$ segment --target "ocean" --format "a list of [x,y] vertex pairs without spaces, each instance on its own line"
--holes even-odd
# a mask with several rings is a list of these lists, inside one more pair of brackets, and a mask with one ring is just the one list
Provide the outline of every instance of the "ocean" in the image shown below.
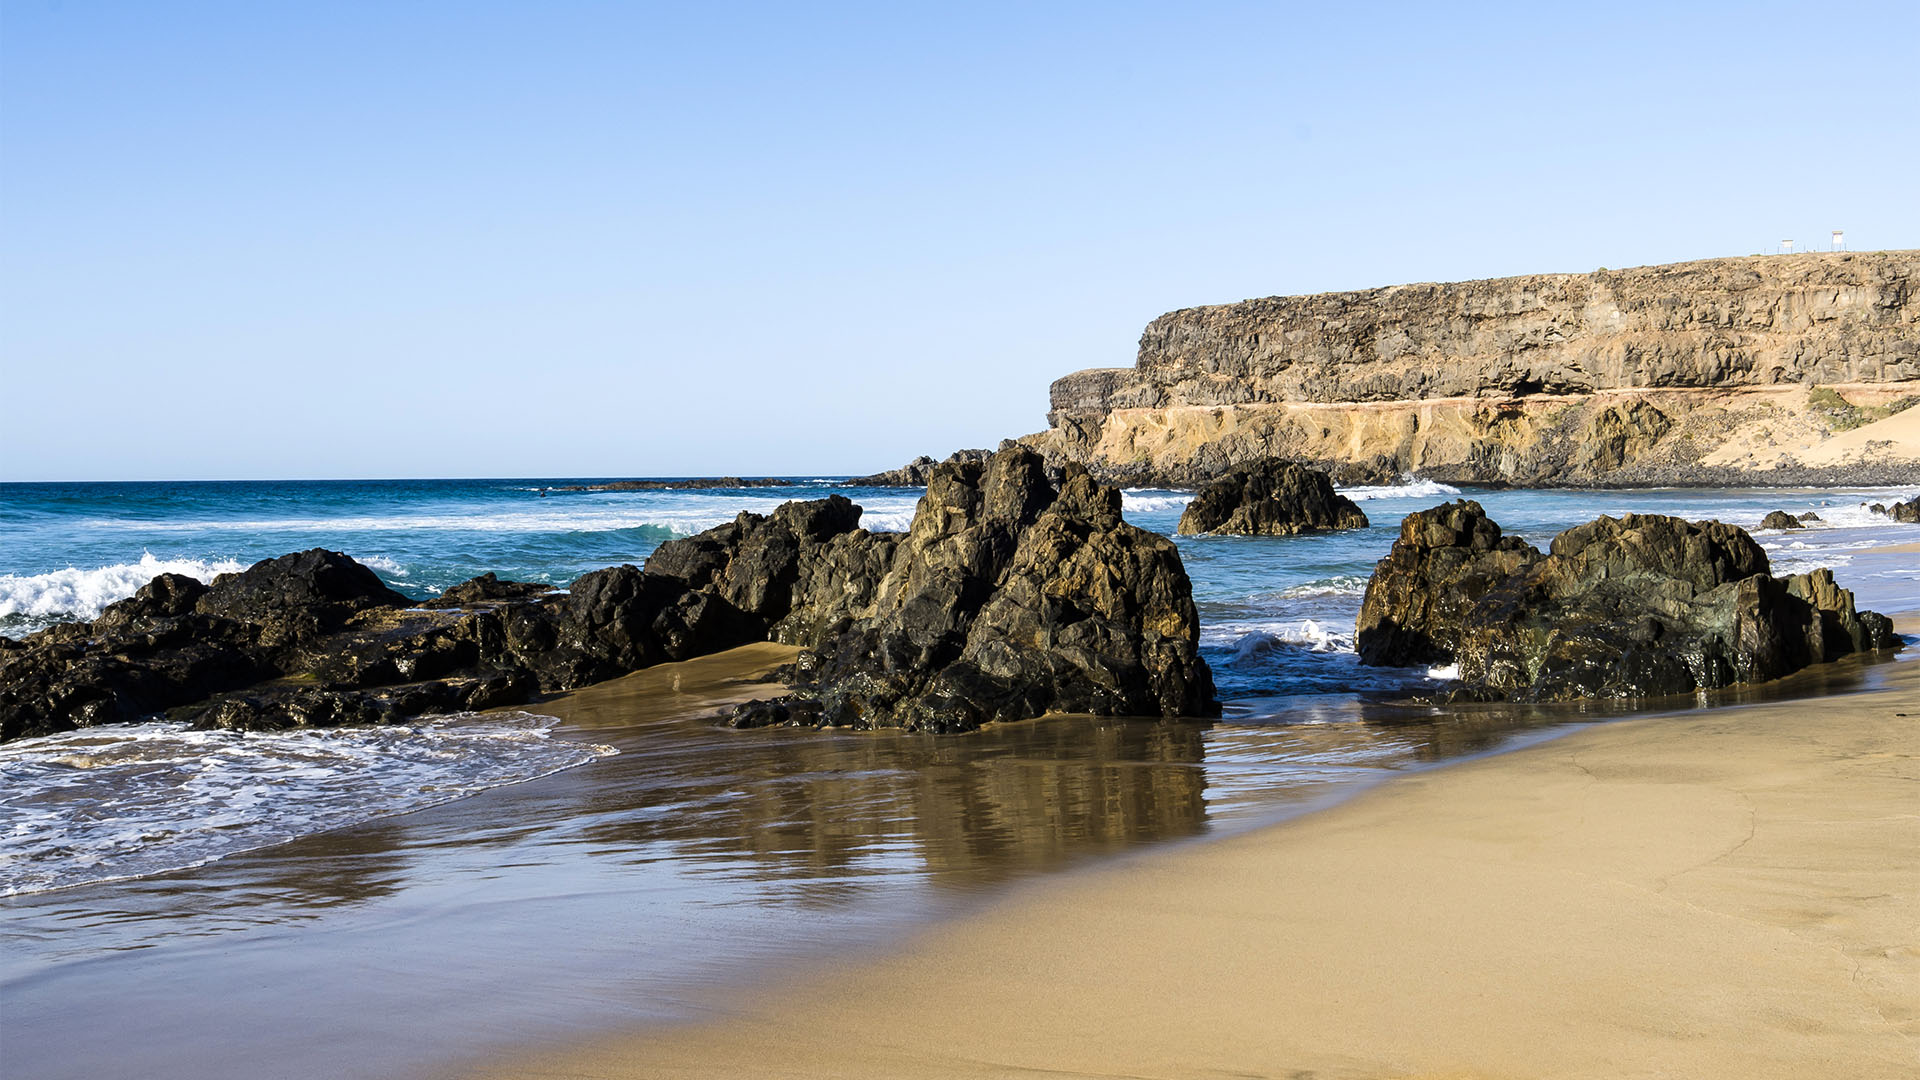
[[[1920,493],[1910,489],[1491,491],[1414,480],[1348,491],[1373,522],[1369,529],[1297,538],[1179,537],[1226,716],[1212,725],[1059,717],[956,737],[781,730],[735,733],[710,721],[720,701],[744,692],[723,678],[646,682],[575,708],[430,718],[396,728],[242,736],[151,722],[0,745],[0,891],[8,910],[0,963],[10,1069],[24,1075],[252,1076],[269,1057],[281,1076],[401,1076],[489,1046],[687,1013],[705,988],[805,955],[858,948],[1040,874],[1297,814],[1398,773],[1522,744],[1615,712],[1603,707],[1442,709],[1398,704],[1409,692],[1443,687],[1446,671],[1362,668],[1352,653],[1354,621],[1368,574],[1406,513],[1457,497],[1477,498],[1504,528],[1536,544],[1600,513],[1659,512],[1756,528],[1767,511],[1814,512],[1823,520],[1800,532],[1756,532],[1779,574],[1829,565],[1867,608],[1920,610],[1920,559],[1877,550],[1920,534],[1865,509]],[[561,586],[589,569],[642,560],[658,544],[794,498],[848,495],[872,530],[906,528],[920,491],[841,487],[835,478],[797,478],[793,488],[562,492],[593,479],[56,484],[0,485],[0,635],[91,617],[163,570],[209,578],[307,546],[343,550],[419,600],[484,571]],[[1145,489],[1124,493],[1128,520],[1171,536],[1188,494]],[[1796,685],[1810,693],[1872,678],[1857,664]]]

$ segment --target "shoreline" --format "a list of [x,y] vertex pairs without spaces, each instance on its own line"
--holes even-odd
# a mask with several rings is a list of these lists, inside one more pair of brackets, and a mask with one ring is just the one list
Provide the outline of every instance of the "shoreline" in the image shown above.
[[495,1057],[444,1075],[612,1077],[700,1075],[859,1076],[998,1075],[1040,1069],[1059,1075],[1186,1075],[1311,1069],[1321,1076],[1907,1076],[1920,1058],[1920,947],[1908,939],[1920,913],[1920,822],[1914,815],[1920,662],[1877,664],[1873,688],[1817,701],[1791,700],[1609,721],[1524,748],[1412,774],[1304,816],[1035,883],[873,957],[809,967],[706,1006],[708,1022],[630,1032]]

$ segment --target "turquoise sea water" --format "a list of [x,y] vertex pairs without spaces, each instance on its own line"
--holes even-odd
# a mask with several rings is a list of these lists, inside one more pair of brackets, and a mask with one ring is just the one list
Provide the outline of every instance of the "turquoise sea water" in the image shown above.
[[[736,733],[672,706],[562,725],[530,712],[435,719],[398,729],[243,736],[141,724],[0,746],[0,966],[9,1071],[36,1076],[252,1077],[365,1076],[409,1075],[494,1046],[682,1014],[715,979],[747,977],[792,956],[885,940],[911,922],[1031,875],[1309,809],[1395,773],[1515,745],[1597,712],[1409,709],[1391,704],[1409,688],[1438,686],[1436,672],[1361,668],[1350,650],[1364,579],[1407,513],[1458,496],[1440,484],[1349,490],[1373,521],[1370,529],[1301,538],[1177,538],[1201,610],[1203,645],[1227,705],[1226,722],[1200,725],[1058,717],[957,737],[774,730]],[[399,590],[421,599],[484,570],[559,585],[597,566],[640,561],[659,543],[786,500],[842,492],[864,507],[869,528],[906,528],[919,491],[837,488],[828,479],[783,489],[539,494],[575,480],[0,485],[0,634],[17,635],[62,619],[88,617],[164,568],[205,577],[316,544],[354,554]],[[1663,512],[1754,527],[1768,510],[1815,511],[1827,521],[1803,532],[1757,534],[1780,573],[1826,565],[1871,608],[1920,610],[1920,558],[1875,550],[1920,535],[1863,509],[1920,491],[1908,489],[1588,492],[1462,491],[1535,545],[1600,513]],[[1132,491],[1125,512],[1136,525],[1171,534],[1188,496],[1174,491]],[[1800,693],[1860,685],[1857,667],[1802,683]]]

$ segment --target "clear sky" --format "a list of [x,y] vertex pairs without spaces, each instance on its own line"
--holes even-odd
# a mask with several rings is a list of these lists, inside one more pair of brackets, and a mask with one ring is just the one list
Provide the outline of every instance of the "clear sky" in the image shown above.
[[1752,254],[1787,238],[1821,246],[1837,226],[1855,248],[1920,248],[1920,4],[970,4],[310,3],[0,0],[0,388],[6,421],[0,480],[859,473],[1043,428],[1048,382],[1079,367],[1130,365],[1141,327],[1164,310],[1256,296]]

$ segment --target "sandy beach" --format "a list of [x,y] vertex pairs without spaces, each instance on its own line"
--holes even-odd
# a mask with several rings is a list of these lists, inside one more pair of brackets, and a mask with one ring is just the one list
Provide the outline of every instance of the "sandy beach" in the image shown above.
[[496,1060],[466,1075],[493,1077],[777,1076],[782,1077],[1084,1076],[1545,1077],[1912,1077],[1920,1065],[1920,662],[1880,666],[1871,690],[1851,695],[1648,717],[1590,727],[1539,746],[1393,781],[1331,810],[1239,836],[1130,860],[1025,889],[978,914],[933,928],[878,961],[868,956],[710,1005],[709,1020]]

